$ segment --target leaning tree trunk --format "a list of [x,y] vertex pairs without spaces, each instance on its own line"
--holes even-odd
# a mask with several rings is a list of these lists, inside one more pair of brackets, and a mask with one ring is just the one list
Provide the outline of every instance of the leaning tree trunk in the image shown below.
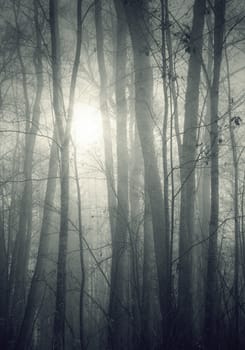
[[187,82],[187,87],[185,99],[185,109],[184,130],[182,148],[180,162],[181,184],[180,232],[179,241],[179,270],[178,293],[178,317],[179,335],[181,343],[187,348],[191,346],[192,340],[192,256],[189,250],[192,244],[194,229],[195,178],[196,156],[196,146],[198,119],[199,97],[199,90],[201,67],[201,61],[203,41],[203,33],[205,9],[206,0],[196,0],[194,4],[193,15],[193,21],[188,49],[190,55],[189,60]]
[[219,155],[218,140],[218,113],[219,91],[220,70],[222,58],[223,38],[225,19],[225,0],[216,0],[214,8],[215,14],[214,43],[213,79],[211,89],[211,128],[210,132],[211,162],[211,209],[210,214],[209,237],[208,257],[207,268],[206,301],[205,299],[205,339],[208,349],[216,349],[218,345],[217,332],[217,310],[218,298],[217,271],[218,267],[217,254],[218,223],[219,207],[219,163],[218,159]]
[[[42,221],[37,259],[26,304],[24,316],[16,345],[16,350],[22,350],[27,349],[31,341],[33,331],[35,324],[36,312],[43,308],[42,302],[44,297],[47,280],[47,260],[49,255],[50,239],[50,229],[53,205],[56,187],[56,179],[58,168],[58,151],[56,141],[54,140],[51,147],[47,184],[44,202],[43,216]],[[53,137],[55,138],[55,132]]]
[[134,57],[135,79],[135,110],[136,120],[144,161],[145,181],[150,203],[152,217],[154,240],[154,247],[156,256],[156,260],[159,288],[159,300],[161,309],[163,330],[167,335],[167,319],[169,315],[170,296],[169,291],[169,238],[165,229],[164,206],[161,184],[154,145],[152,114],[152,105],[153,79],[150,58],[149,33],[149,28],[147,28],[147,1],[132,1],[130,2],[124,2],[125,9],[131,37]]
[[117,14],[117,38],[116,61],[116,83],[115,87],[116,105],[117,153],[117,200],[116,223],[115,232],[112,237],[112,252],[111,281],[109,307],[109,315],[110,319],[109,332],[109,340],[111,349],[125,350],[128,349],[128,317],[127,313],[128,293],[128,273],[127,260],[128,256],[127,252],[128,230],[128,158],[127,135],[127,116],[126,93],[126,64],[127,54],[126,43],[127,31],[126,21],[120,1],[116,0],[114,1]]
[[[33,167],[33,154],[36,141],[36,135],[39,127],[40,115],[40,104],[43,88],[42,56],[41,49],[41,41],[38,14],[37,13],[37,5],[34,1],[34,18],[36,37],[36,48],[34,54],[34,65],[36,77],[36,90],[34,103],[32,113],[29,101],[26,69],[24,64],[20,46],[19,45],[17,50],[20,63],[23,82],[23,89],[26,117],[26,129],[24,163],[24,170],[25,182],[20,204],[21,205],[20,210],[19,222],[11,268],[14,278],[13,314],[15,318],[16,328],[17,333],[20,327],[25,308],[26,278],[29,258],[29,254],[31,234],[32,210],[32,180],[31,182]],[[18,29],[18,23],[16,17],[16,24]]]

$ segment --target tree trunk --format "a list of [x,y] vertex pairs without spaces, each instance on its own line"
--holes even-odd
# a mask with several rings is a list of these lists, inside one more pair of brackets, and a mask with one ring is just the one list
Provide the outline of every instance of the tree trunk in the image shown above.
[[141,309],[140,269],[141,267],[140,255],[142,235],[142,223],[143,219],[141,202],[142,198],[141,193],[143,189],[143,160],[138,131],[135,125],[135,116],[134,85],[134,79],[131,77],[129,88],[130,99],[129,104],[130,118],[129,125],[130,151],[129,184],[130,219],[129,239],[130,249],[130,299],[131,301],[130,310],[132,314],[131,343],[132,349],[135,349],[139,343],[141,329],[140,325],[141,321],[140,317]]
[[51,32],[51,49],[53,88],[53,105],[55,117],[55,123],[57,127],[58,140],[61,147],[60,156],[60,175],[61,195],[60,202],[61,206],[59,240],[57,269],[56,302],[54,320],[52,345],[53,349],[57,349],[61,350],[65,349],[65,331],[66,289],[66,254],[67,250],[68,228],[69,175],[69,139],[65,138],[64,123],[64,116],[62,90],[60,60],[61,62],[60,51],[60,46],[58,10],[58,6],[59,2],[54,0],[50,0],[49,3],[50,28]]
[[99,71],[100,81],[100,107],[102,118],[103,135],[104,143],[105,171],[106,181],[107,185],[109,216],[110,225],[111,233],[112,238],[115,230],[116,206],[115,188],[114,171],[114,167],[112,147],[112,140],[111,129],[108,106],[108,89],[106,67],[104,53],[104,33],[102,21],[101,8],[101,0],[97,0],[95,3],[95,20],[96,36],[97,58]]
[[169,291],[169,238],[165,229],[164,206],[161,183],[154,146],[152,118],[152,101],[153,83],[152,70],[150,61],[149,30],[147,27],[147,2],[143,1],[132,1],[124,4],[131,37],[134,57],[135,79],[135,109],[136,121],[144,160],[145,182],[149,198],[152,216],[154,240],[159,288],[159,299],[163,321],[163,326],[162,330],[167,334],[167,319],[169,315],[170,296]]
[[127,31],[126,22],[122,7],[120,1],[115,0],[115,6],[117,14],[117,38],[116,61],[116,84],[115,88],[116,104],[117,154],[117,201],[116,224],[115,232],[112,238],[112,253],[111,282],[109,308],[110,325],[109,328],[109,340],[112,349],[124,350],[128,349],[128,316],[126,311],[128,300],[128,269],[127,262],[128,256],[127,252],[128,236],[128,161],[127,138],[127,116],[126,93],[126,61],[127,57],[126,40]]
[[74,146],[74,159],[75,177],[77,192],[78,208],[78,218],[79,240],[80,255],[81,277],[80,299],[80,310],[79,314],[80,324],[80,333],[79,331],[80,337],[80,342],[81,350],[85,349],[84,328],[84,302],[85,280],[86,276],[85,272],[84,257],[83,233],[82,220],[82,208],[81,193],[80,186],[78,169],[77,164],[77,152],[75,144]]
[[59,30],[58,7],[58,1],[50,0],[49,4],[50,14],[51,39],[52,57],[53,87],[53,104],[56,122],[59,138],[61,145],[60,155],[61,165],[60,173],[61,189],[61,205],[60,222],[59,243],[58,254],[57,273],[56,302],[53,332],[53,348],[61,350],[65,348],[65,329],[66,307],[66,262],[67,252],[68,232],[69,210],[69,172],[70,150],[70,137],[76,86],[77,77],[80,60],[82,32],[82,25],[81,10],[82,0],[77,0],[77,26],[76,49],[72,72],[69,94],[69,100],[66,127],[63,126],[65,113],[63,109],[63,101],[61,77],[60,56],[60,43]]
[[233,338],[233,345],[234,349],[239,349],[239,312],[240,308],[239,283],[239,248],[240,234],[239,211],[239,205],[238,201],[239,195],[239,158],[237,152],[237,144],[234,129],[236,127],[236,123],[232,117],[232,102],[230,80],[230,74],[229,63],[228,59],[227,50],[225,50],[225,54],[227,70],[228,92],[228,104],[229,122],[230,140],[231,138],[232,154],[233,170],[234,184],[232,189],[233,195],[234,217],[234,234],[235,238],[234,255],[234,272],[233,287],[234,291],[233,295],[234,303],[234,315]]
[[[14,281],[13,314],[16,322],[16,332],[18,332],[20,327],[25,308],[26,278],[28,266],[31,235],[32,213],[32,184],[33,154],[36,141],[36,136],[39,126],[40,114],[40,103],[42,95],[43,87],[42,56],[41,49],[41,42],[37,5],[34,0],[34,17],[36,37],[36,49],[34,53],[34,65],[36,76],[36,90],[33,111],[31,112],[29,102],[27,80],[26,75],[26,71],[23,60],[20,47],[18,45],[18,56],[20,63],[23,82],[23,90],[26,114],[26,134],[25,143],[24,166],[24,170],[25,182],[20,204],[20,213],[19,222],[14,251],[11,269],[13,270]],[[18,29],[17,17],[16,19],[16,25]]]
[[219,90],[220,70],[222,58],[223,39],[225,18],[225,0],[215,0],[214,10],[215,14],[214,41],[214,53],[213,76],[211,91],[211,128],[210,132],[211,160],[211,209],[210,214],[209,237],[207,272],[206,298],[205,305],[205,336],[206,344],[208,349],[217,349],[218,345],[217,332],[217,310],[218,298],[217,271],[218,267],[217,254],[218,223],[219,207],[219,163],[218,159],[219,155],[218,151],[218,112]]
[[7,255],[5,230],[4,215],[4,208],[1,207],[0,214],[0,346],[3,350],[5,346],[6,348],[5,340],[6,342],[6,329],[7,309],[8,287],[8,262]]
[[[167,158],[168,154],[167,133],[168,122],[169,112],[168,89],[168,83],[167,79],[168,75],[167,67],[166,50],[166,33],[165,28],[167,16],[166,11],[168,11],[168,8],[165,0],[161,0],[161,18],[162,22],[161,26],[162,44],[162,71],[163,83],[164,105],[163,125],[162,130],[162,147],[163,167],[164,189],[164,211],[166,231],[169,236],[170,229],[169,206],[169,187],[168,166],[168,162]],[[170,275],[173,273],[170,271],[169,270]],[[171,271],[171,263],[170,265],[170,269]]]
[[192,341],[192,317],[193,313],[192,306],[192,253],[188,251],[192,244],[194,229],[194,224],[195,178],[196,156],[196,146],[198,119],[199,97],[199,90],[201,67],[201,61],[203,41],[203,33],[205,9],[206,0],[196,0],[194,4],[193,15],[193,21],[188,49],[190,55],[189,60],[187,82],[187,87],[185,99],[185,109],[184,130],[181,157],[180,161],[181,181],[181,197],[180,220],[179,253],[179,270],[178,293],[179,336],[183,347],[191,347]]
[[143,273],[142,300],[141,321],[141,343],[139,349],[150,350],[153,346],[153,322],[154,318],[153,311],[154,299],[155,297],[154,292],[155,286],[153,285],[154,277],[156,277],[156,270],[154,249],[153,234],[152,220],[149,197],[147,191],[145,191],[145,197],[144,220],[144,250]]
[[[58,168],[58,151],[56,141],[53,141],[51,148],[50,158],[49,162],[48,179],[44,203],[43,215],[37,259],[26,304],[25,312],[20,331],[16,345],[16,350],[22,350],[27,349],[30,344],[33,330],[35,323],[36,313],[43,307],[42,303],[44,296],[47,281],[46,281],[48,272],[47,269],[47,260],[49,255],[50,237],[49,228],[51,224],[51,209],[53,205],[56,187],[56,179]],[[54,140],[55,138],[55,132],[54,134]]]
[[194,298],[194,308],[195,312],[194,316],[197,321],[195,324],[195,328],[199,336],[201,336],[204,328],[204,315],[205,293],[207,266],[207,259],[208,243],[209,229],[210,207],[210,195],[211,181],[209,151],[210,153],[210,116],[211,112],[210,91],[210,87],[212,78],[213,56],[213,37],[211,8],[208,6],[208,13],[206,17],[207,28],[209,33],[207,40],[207,52],[206,85],[207,89],[206,102],[206,109],[203,122],[203,132],[201,136],[200,162],[201,166],[199,171],[199,175],[197,193],[198,218],[199,222],[197,224],[198,226],[196,242],[198,241],[203,242],[194,249],[194,267],[195,275],[193,278],[196,288],[195,292],[196,298]]

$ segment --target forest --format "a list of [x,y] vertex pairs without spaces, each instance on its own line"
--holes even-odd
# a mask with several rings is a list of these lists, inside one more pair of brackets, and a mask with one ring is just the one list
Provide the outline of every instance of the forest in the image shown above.
[[245,348],[245,141],[244,137],[245,89],[245,1],[235,0],[0,0],[0,350],[237,350]]

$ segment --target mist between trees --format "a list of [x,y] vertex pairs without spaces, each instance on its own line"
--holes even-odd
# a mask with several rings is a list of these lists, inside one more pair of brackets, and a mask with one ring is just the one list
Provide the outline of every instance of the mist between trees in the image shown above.
[[245,96],[245,3],[235,0],[94,0],[0,0],[0,7],[0,311],[0,349],[7,350],[170,350],[201,349],[212,350],[245,349],[245,237],[244,222],[245,179],[244,128]]

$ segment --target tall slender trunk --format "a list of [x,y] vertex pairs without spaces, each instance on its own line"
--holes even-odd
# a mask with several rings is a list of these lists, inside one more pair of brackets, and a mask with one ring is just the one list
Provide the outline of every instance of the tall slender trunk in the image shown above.
[[178,150],[177,157],[177,165],[179,168],[179,160],[181,156],[181,140],[179,122],[178,100],[177,85],[177,76],[175,70],[174,61],[175,55],[173,51],[172,43],[171,28],[171,23],[169,19],[169,7],[168,0],[161,0],[162,14],[162,18],[164,18],[162,25],[164,25],[166,53],[168,64],[168,70],[166,78],[168,77],[169,86],[170,102],[170,130],[170,161],[171,169],[170,167],[171,175],[171,209],[170,218],[171,216],[170,225],[170,279],[170,295],[172,292],[172,264],[171,264],[173,253],[173,246],[175,218],[175,179],[174,158],[176,162],[176,157],[173,153],[173,147],[174,141],[173,136],[173,130],[174,128],[177,146]]
[[154,250],[153,233],[152,220],[150,204],[149,197],[147,191],[145,191],[144,223],[144,246],[143,275],[142,298],[141,323],[141,341],[139,349],[150,350],[153,346],[153,319],[154,291],[153,281],[156,273],[155,258]]
[[[14,282],[13,269],[11,263],[13,261],[14,247],[14,232],[16,227],[19,220],[18,213],[18,204],[16,200],[17,196],[17,185],[14,181],[11,185],[10,198],[10,204],[8,212],[8,218],[7,245],[6,249],[7,261],[7,278],[6,291],[7,295],[6,302],[6,315],[4,327],[4,336],[2,340],[3,344],[3,348],[7,347],[7,343],[10,339],[9,335],[12,325],[12,308],[13,290]],[[18,159],[20,151],[19,142],[20,137],[18,132],[16,139],[16,142],[13,157],[12,170],[12,174],[18,174],[20,170],[20,163]]]
[[97,0],[95,3],[95,22],[96,36],[97,58],[99,71],[100,83],[100,107],[102,118],[103,135],[104,145],[105,168],[105,172],[107,187],[108,204],[109,212],[109,217],[111,233],[112,238],[115,230],[116,206],[115,188],[114,171],[114,167],[112,145],[112,140],[110,120],[109,114],[108,103],[108,86],[107,79],[106,66],[104,54],[104,33],[102,20],[102,16],[101,12],[102,8],[101,0]]
[[64,122],[65,122],[63,106],[63,102],[60,61],[61,61],[60,46],[59,20],[58,9],[59,1],[51,0],[49,2],[50,27],[51,35],[51,56],[53,88],[53,105],[55,117],[55,124],[57,127],[57,132],[59,143],[61,148],[60,153],[60,178],[61,194],[60,203],[61,207],[59,239],[58,254],[56,292],[56,300],[54,320],[52,345],[53,349],[57,349],[61,350],[65,349],[65,332],[66,288],[66,256],[68,233],[68,211],[69,189],[69,140],[65,136]]
[[124,3],[125,10],[130,32],[132,43],[134,60],[135,78],[135,110],[136,120],[144,161],[145,181],[147,190],[149,197],[152,216],[154,239],[154,247],[156,256],[156,260],[159,288],[159,299],[162,317],[162,329],[166,336],[168,325],[166,321],[169,314],[169,310],[170,300],[168,300],[169,290],[169,238],[165,228],[164,205],[161,182],[157,162],[154,145],[152,118],[152,103],[153,81],[151,64],[150,59],[149,32],[147,16],[147,2],[143,1],[133,1]]
[[131,153],[130,153],[129,186],[130,217],[129,241],[130,247],[130,298],[131,302],[130,309],[132,313],[132,327],[130,336],[132,340],[132,348],[134,349],[137,345],[139,341],[140,329],[141,298],[140,281],[140,270],[141,264],[139,259],[140,255],[141,244],[142,216],[141,199],[143,171],[143,160],[138,131],[135,125],[134,98],[134,80],[132,76],[129,89],[130,99],[129,103],[130,115],[129,131],[130,133],[130,147]]
[[8,286],[8,267],[7,248],[5,230],[5,220],[3,203],[1,203],[0,218],[0,347],[3,348],[7,345],[5,343],[6,337],[6,333],[5,335],[6,329],[7,308]]
[[75,178],[77,191],[78,205],[78,218],[79,240],[80,255],[81,277],[80,299],[79,311],[80,327],[79,326],[80,332],[80,342],[81,350],[85,349],[84,332],[84,299],[85,283],[86,273],[85,275],[84,253],[83,237],[82,216],[82,207],[81,192],[80,187],[79,176],[77,164],[77,154],[76,147],[74,144],[74,158]]
[[234,302],[234,318],[233,341],[233,345],[234,349],[239,349],[239,312],[240,308],[239,283],[239,253],[240,249],[239,245],[240,239],[240,233],[239,210],[239,202],[238,204],[239,196],[239,158],[237,150],[237,144],[234,129],[236,126],[236,121],[232,116],[232,99],[231,94],[230,71],[227,51],[225,48],[225,55],[227,71],[228,93],[228,106],[229,122],[230,140],[231,138],[232,155],[233,169],[234,183],[232,187],[233,196],[234,218],[234,234],[235,238],[234,249],[234,273],[233,286],[234,292],[233,296]]
[[[164,189],[164,210],[166,231],[170,233],[170,228],[169,205],[169,195],[168,190],[169,192],[168,162],[167,158],[168,154],[167,133],[168,122],[169,112],[168,87],[168,83],[167,79],[168,75],[167,67],[166,48],[167,50],[166,43],[166,33],[165,26],[167,25],[166,20],[167,16],[166,11],[168,11],[164,0],[161,0],[161,19],[162,23],[161,24],[162,46],[162,73],[163,83],[164,105],[163,125],[162,130],[162,147],[163,167]],[[171,271],[171,263],[170,265],[170,269]],[[172,274],[169,270],[170,275]],[[171,289],[170,292],[171,294]]]
[[[47,261],[50,249],[50,237],[49,230],[51,223],[51,211],[53,206],[56,187],[56,178],[58,170],[58,151],[56,141],[53,141],[51,148],[48,174],[48,178],[45,196],[42,223],[40,234],[40,239],[36,264],[26,304],[24,316],[16,345],[16,350],[24,350],[30,345],[31,339],[37,313],[42,306],[41,304],[44,296],[47,281]],[[56,137],[54,132],[54,138]]]
[[[172,317],[172,288],[173,290],[172,281],[172,269],[173,241],[174,213],[174,201],[172,196],[171,222],[170,219],[169,185],[168,162],[168,150],[167,133],[169,114],[170,113],[171,128],[170,145],[170,150],[172,153],[172,120],[174,115],[178,150],[180,151],[180,140],[178,120],[178,111],[176,91],[174,83],[174,75],[172,49],[172,44],[169,26],[168,1],[166,0],[161,0],[161,22],[162,50],[162,71],[163,83],[164,105],[164,112],[162,134],[162,146],[163,168],[164,189],[165,229],[170,241],[169,252],[169,295],[166,297],[169,302],[169,314],[167,318],[167,322],[169,327],[169,331],[165,340],[166,348],[170,346],[171,339]],[[174,182],[173,167],[171,170],[172,194],[173,192]],[[169,101],[173,106],[173,116],[172,115],[172,106],[171,104],[169,109]],[[168,97],[168,89],[170,93],[170,101]],[[172,168],[172,154],[171,155],[171,166]],[[167,52],[168,54],[168,60],[167,57]]]
[[127,55],[126,44],[127,28],[124,13],[120,1],[114,0],[117,16],[117,38],[116,61],[116,79],[115,88],[116,104],[117,156],[117,201],[116,222],[115,233],[112,237],[112,253],[111,282],[109,308],[109,315],[111,322],[109,329],[110,344],[112,349],[128,349],[128,341],[127,337],[128,329],[128,316],[126,311],[128,300],[128,269],[127,262],[128,256],[127,252],[128,236],[128,161],[127,138],[127,116],[126,93],[126,63]]
[[67,119],[65,127],[63,126],[65,113],[63,109],[63,103],[60,60],[61,62],[60,51],[60,41],[58,9],[58,1],[50,0],[49,4],[50,14],[51,41],[52,55],[53,90],[53,104],[56,122],[59,138],[61,145],[60,155],[61,165],[60,171],[61,191],[61,203],[60,226],[57,271],[56,302],[54,322],[53,333],[53,348],[61,350],[65,348],[65,328],[66,306],[66,262],[67,252],[68,232],[69,210],[69,184],[70,136],[73,112],[76,84],[80,60],[82,33],[82,20],[81,16],[82,4],[82,0],[77,0],[77,7],[76,11],[77,19],[76,47],[69,92],[69,97]]
[[[31,182],[33,167],[33,156],[36,140],[36,136],[39,126],[40,114],[40,104],[43,88],[43,82],[42,61],[40,33],[39,22],[36,4],[34,1],[34,16],[36,40],[36,48],[34,52],[34,65],[36,76],[36,90],[34,104],[32,112],[29,102],[27,79],[26,75],[27,75],[25,66],[23,60],[20,46],[18,46],[18,56],[21,68],[26,117],[26,134],[25,143],[24,166],[24,170],[25,182],[20,204],[21,205],[20,210],[19,222],[14,251],[12,266],[15,283],[14,287],[13,308],[14,316],[17,322],[17,327],[16,331],[18,332],[20,327],[25,308],[26,278],[29,258],[29,254],[31,235],[32,211],[32,180]],[[18,22],[16,16],[16,24],[18,29]]]
[[203,120],[203,133],[201,136],[202,151],[200,163],[201,163],[201,168],[199,171],[199,184],[197,190],[197,204],[199,209],[197,239],[195,240],[203,241],[203,243],[195,248],[194,254],[195,264],[194,262],[195,275],[193,278],[196,289],[196,297],[194,300],[195,304],[194,306],[195,312],[194,316],[197,321],[196,324],[196,329],[199,336],[203,333],[204,319],[205,291],[207,266],[207,254],[209,230],[210,206],[210,195],[211,181],[209,153],[210,149],[210,116],[211,112],[210,87],[212,78],[213,56],[213,37],[211,8],[208,7],[209,12],[206,16],[207,29],[209,33],[207,40],[207,61],[206,76],[207,80],[206,82],[207,90],[206,109]]
[[205,299],[205,337],[206,343],[209,349],[216,349],[218,345],[217,332],[217,310],[218,298],[217,271],[218,267],[217,254],[217,250],[219,207],[219,156],[218,137],[219,133],[218,126],[218,113],[219,91],[220,70],[222,58],[223,41],[225,18],[225,0],[215,0],[214,7],[215,20],[214,35],[214,51],[213,78],[211,88],[211,128],[210,132],[211,162],[211,209],[210,214],[209,237],[208,257],[207,268],[206,301]]
[[178,308],[180,333],[179,335],[184,347],[189,347],[192,343],[192,318],[193,314],[192,286],[192,253],[188,251],[192,244],[194,229],[194,223],[195,213],[194,209],[195,193],[195,178],[196,156],[196,146],[198,119],[199,97],[199,90],[201,67],[201,61],[203,41],[203,35],[205,8],[206,0],[196,0],[194,4],[192,29],[190,34],[189,49],[190,54],[188,67],[187,86],[185,100],[185,108],[184,131],[180,163],[181,183],[181,197],[180,220],[179,249],[179,270],[178,293]]

